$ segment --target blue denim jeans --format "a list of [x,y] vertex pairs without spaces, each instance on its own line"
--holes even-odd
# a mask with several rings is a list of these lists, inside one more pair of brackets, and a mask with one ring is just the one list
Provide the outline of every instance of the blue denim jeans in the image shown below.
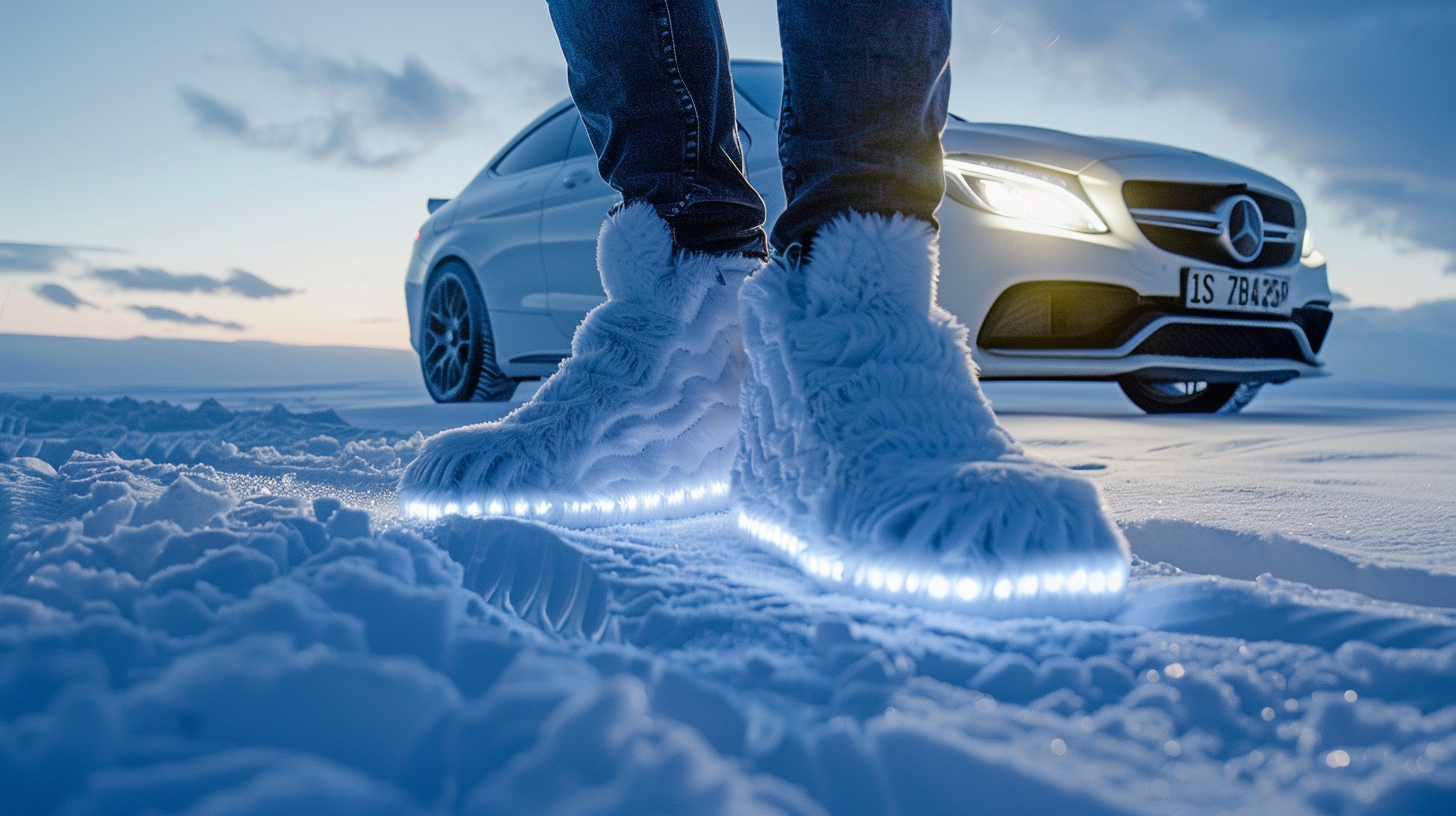
[[[779,148],[787,204],[771,235],[775,252],[808,245],[818,227],[846,211],[911,215],[933,224],[944,191],[941,138],[948,111],[951,0],[779,0],[779,18],[786,83],[779,123]],[[679,246],[695,251],[764,253],[764,203],[745,178],[726,43],[716,0],[549,0],[551,13],[568,65],[569,86],[598,155],[601,175],[628,203],[649,202],[669,224]]]

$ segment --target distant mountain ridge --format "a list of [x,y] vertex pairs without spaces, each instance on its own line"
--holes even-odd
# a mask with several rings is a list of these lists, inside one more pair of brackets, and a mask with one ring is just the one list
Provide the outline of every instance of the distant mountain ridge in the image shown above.
[[350,401],[414,401],[429,400],[421,382],[418,359],[412,351],[338,346],[297,346],[255,341],[225,342],[147,338],[116,340],[12,334],[0,334],[0,394],[118,396],[194,401],[214,396],[224,400],[232,393],[249,395],[247,402],[263,404],[335,393]]
[[1384,384],[1436,391],[1456,391],[1456,299],[1422,304],[1404,309],[1367,307],[1336,310],[1329,336],[1321,355],[1325,360],[1332,380],[1354,383]]

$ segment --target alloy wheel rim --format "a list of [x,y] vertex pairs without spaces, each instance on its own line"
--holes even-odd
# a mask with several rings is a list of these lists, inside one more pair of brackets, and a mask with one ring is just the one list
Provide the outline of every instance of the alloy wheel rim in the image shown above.
[[1164,401],[1179,402],[1190,401],[1202,395],[1207,389],[1209,384],[1203,381],[1152,381],[1144,383],[1145,389]]
[[439,394],[449,394],[459,389],[466,377],[473,338],[473,329],[468,300],[461,283],[453,278],[444,278],[432,291],[428,306],[424,337],[425,352],[424,356],[426,375]]

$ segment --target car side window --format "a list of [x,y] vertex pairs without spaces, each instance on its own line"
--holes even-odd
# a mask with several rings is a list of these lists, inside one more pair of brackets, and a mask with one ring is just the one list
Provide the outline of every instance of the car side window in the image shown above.
[[733,78],[739,91],[755,109],[769,118],[777,120],[780,115],[784,85],[783,67],[773,63],[755,63],[736,64],[733,68]]
[[587,156],[595,156],[594,148],[579,116],[575,116],[576,126],[572,136],[567,158],[572,159]]
[[494,172],[505,175],[511,174],[562,161],[566,156],[574,129],[579,127],[580,118],[573,106],[540,125],[519,142],[493,166]]

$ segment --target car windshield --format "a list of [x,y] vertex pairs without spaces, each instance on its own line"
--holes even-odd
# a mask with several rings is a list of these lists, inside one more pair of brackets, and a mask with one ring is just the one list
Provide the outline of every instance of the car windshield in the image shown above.
[[784,82],[781,64],[766,62],[744,62],[732,64],[733,76],[738,89],[754,108],[768,117],[775,119],[779,117]]

